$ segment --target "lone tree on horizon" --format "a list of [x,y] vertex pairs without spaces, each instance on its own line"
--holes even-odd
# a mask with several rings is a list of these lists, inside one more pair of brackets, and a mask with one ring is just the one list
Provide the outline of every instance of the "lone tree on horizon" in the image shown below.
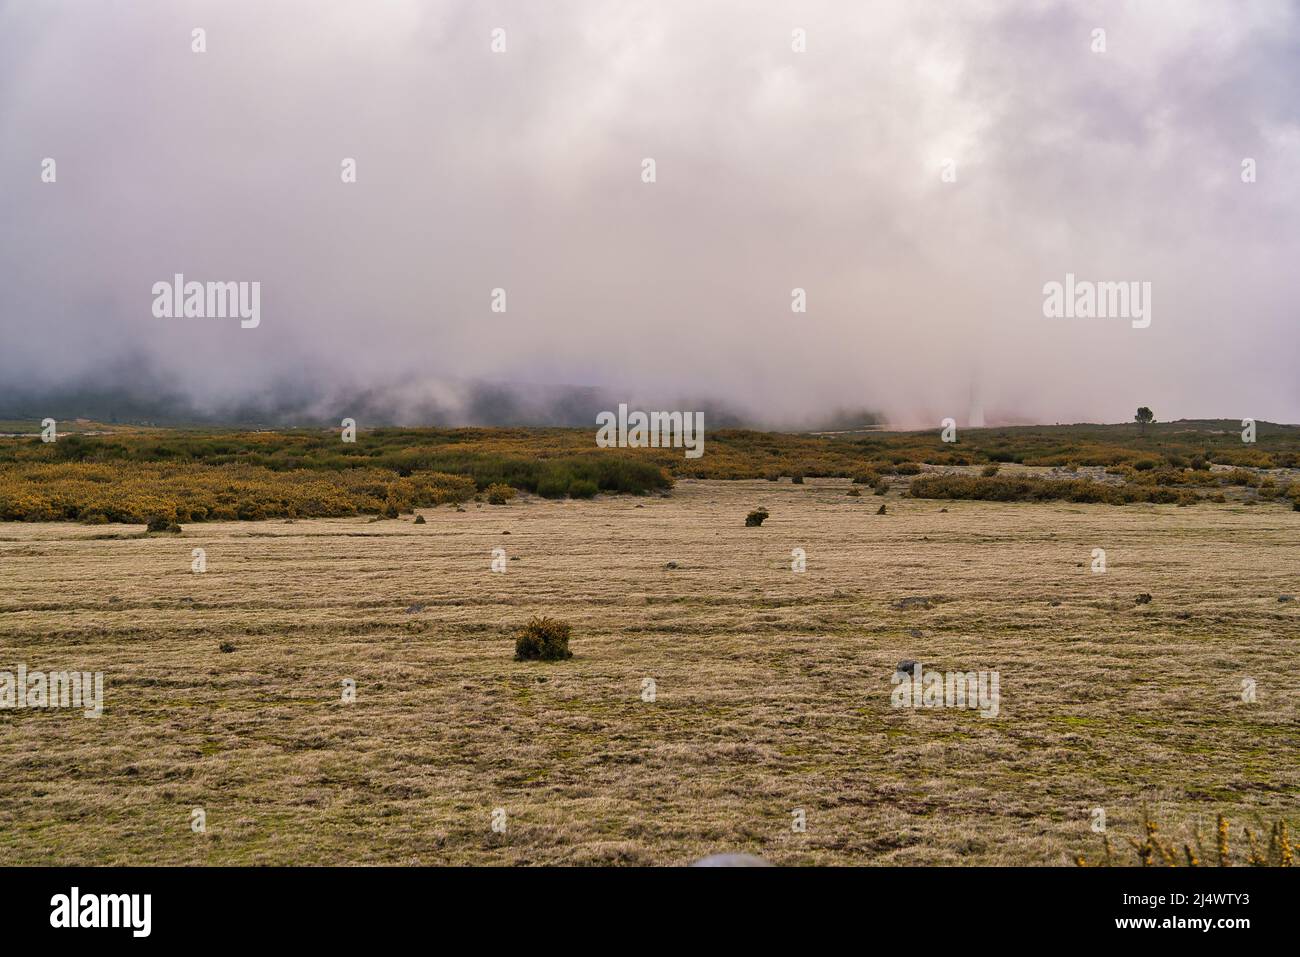
[[1134,419],[1139,424],[1141,433],[1145,435],[1145,430],[1146,424],[1154,421],[1154,416],[1152,410],[1144,406],[1137,409]]

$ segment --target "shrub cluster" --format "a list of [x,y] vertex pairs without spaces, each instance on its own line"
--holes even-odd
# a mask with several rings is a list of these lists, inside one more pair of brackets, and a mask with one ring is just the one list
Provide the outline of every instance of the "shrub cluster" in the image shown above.
[[908,493],[911,497],[934,499],[959,499],[1001,501],[1034,501],[1061,500],[1083,503],[1125,504],[1139,502],[1187,505],[1199,501],[1199,497],[1191,490],[1132,484],[1112,485],[1084,479],[1050,480],[1033,477],[980,477],[965,475],[929,475],[914,479]]
[[0,521],[78,520],[88,522],[152,523],[162,529],[175,523],[248,519],[334,517],[362,514],[396,514],[443,503],[464,501],[475,495],[475,482],[466,476],[429,473],[401,477],[388,470],[356,469],[333,473],[302,470],[276,473],[261,467],[238,465],[213,466],[198,464],[165,465],[119,462],[108,464],[77,463],[0,465]]
[[571,631],[570,624],[548,617],[538,617],[534,616],[517,632],[515,660],[543,660],[548,661],[568,659],[573,656],[568,647]]

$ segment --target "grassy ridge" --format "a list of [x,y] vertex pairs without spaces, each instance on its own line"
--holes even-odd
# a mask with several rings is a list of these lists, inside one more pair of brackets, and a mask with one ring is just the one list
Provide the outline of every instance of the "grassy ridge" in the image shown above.
[[[47,444],[34,435],[0,438],[0,519],[78,518],[93,521],[141,521],[148,515],[205,517],[320,516],[371,513],[393,514],[440,501],[458,501],[498,484],[552,498],[591,496],[599,492],[640,494],[671,488],[675,477],[727,479],[917,475],[922,463],[934,466],[990,465],[1005,462],[1054,467],[1104,466],[1120,479],[1113,484],[1084,481],[1026,484],[1030,479],[921,476],[911,486],[916,497],[1124,502],[1141,501],[1189,503],[1200,498],[1188,490],[1238,482],[1210,465],[1238,466],[1246,484],[1259,485],[1258,469],[1300,467],[1300,427],[1260,423],[1257,444],[1243,444],[1235,421],[1153,424],[1143,434],[1134,426],[1065,426],[962,430],[956,443],[942,443],[938,430],[904,433],[787,434],[728,429],[707,433],[703,458],[687,459],[681,449],[597,449],[593,429],[377,429],[360,432],[355,443],[343,443],[336,431],[237,432],[116,429],[103,435],[68,433]],[[1290,494],[1285,484],[1259,490],[1263,498]]]
[[704,457],[686,460],[681,449],[596,450],[593,429],[430,429],[388,428],[362,431],[355,444],[342,444],[336,431],[226,432],[205,430],[116,432],[108,435],[61,435],[57,443],[43,444],[35,436],[0,439],[0,461],[108,461],[236,463],[255,464],[274,470],[355,468],[362,465],[397,470],[431,469],[472,474],[495,469],[498,476],[511,472],[522,481],[536,481],[532,466],[541,461],[581,457],[617,457],[653,464],[676,476],[699,478],[760,478],[772,473],[849,477],[865,468],[912,462],[940,465],[1015,463],[1033,466],[1169,464],[1181,468],[1198,456],[1215,463],[1258,468],[1300,467],[1300,427],[1259,423],[1257,443],[1242,443],[1239,424],[1229,419],[1153,424],[1142,433],[1132,425],[1039,426],[960,430],[957,443],[942,443],[938,429],[900,433],[787,434],[728,429],[707,432]]

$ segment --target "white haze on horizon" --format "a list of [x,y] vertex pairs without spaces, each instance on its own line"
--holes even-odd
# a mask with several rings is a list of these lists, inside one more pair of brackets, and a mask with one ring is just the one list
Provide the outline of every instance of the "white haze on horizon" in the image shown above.
[[[1300,423],[1300,333],[1296,313],[1300,235],[1300,14],[1291,2],[754,2],[308,2],[304,0],[105,3],[0,3],[0,378],[14,387],[72,387],[122,359],[163,370],[195,401],[217,407],[294,382],[414,390],[455,406],[465,383],[587,386],[637,399],[711,398],[767,422],[794,422],[839,408],[876,409],[894,425],[935,426],[946,415],[965,425],[974,390],[989,421],[1126,421],[1144,404],[1160,418],[1242,417]],[[1152,323],[1042,318],[1043,285],[1066,277],[1152,283]],[[261,322],[154,319],[151,286],[178,273],[195,280],[261,282]],[[808,313],[790,313],[791,288],[807,289]],[[357,159],[358,183],[340,183],[342,158]],[[488,310],[493,287],[507,289],[508,313]],[[57,159],[57,184],[40,182],[42,157]],[[207,53],[191,53],[191,28],[207,30]],[[1242,158],[1255,158],[1259,182],[1241,183]],[[657,183],[641,183],[641,158],[656,159]],[[506,29],[507,53],[489,51],[494,27]],[[791,52],[792,29],[807,30],[807,53]],[[1106,29],[1107,52],[1090,51],[1093,28]],[[958,181],[939,177],[951,156]]]

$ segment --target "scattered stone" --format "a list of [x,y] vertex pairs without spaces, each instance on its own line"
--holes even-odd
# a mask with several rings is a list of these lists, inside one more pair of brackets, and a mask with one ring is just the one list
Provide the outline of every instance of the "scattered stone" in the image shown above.
[[1279,602],[1289,602],[1294,600],[1294,596],[1290,595],[1281,595],[1277,598]]
[[638,504],[634,507],[637,508],[643,508],[646,507],[642,504]]
[[219,651],[223,653],[234,653],[238,648],[232,643],[227,641],[228,642],[222,642],[219,646]]
[[507,530],[500,533],[503,535],[509,535],[512,533],[511,532]]
[[1177,613],[1175,617],[1179,620],[1188,620],[1193,617],[1191,612],[1186,611],[1182,611]]
[[923,637],[923,632],[919,629],[914,628],[909,631],[910,636],[914,638],[919,638]]
[[425,607],[423,604],[415,603],[405,609],[405,613],[410,614],[418,613],[423,611]]
[[896,673],[903,673],[915,676],[916,669],[920,663],[914,660],[906,659],[899,661],[896,667]]
[[942,508],[938,511],[941,513],[947,513],[949,510],[946,508]]
[[1152,600],[1151,594],[1147,593],[1142,593],[1137,595],[1135,600],[1136,604],[1149,604]]
[[907,610],[915,608],[928,609],[932,608],[934,603],[931,598],[924,596],[909,596],[893,602],[893,607],[897,610]]
[[1061,605],[1063,603],[1058,599],[1054,599],[1048,602],[1050,607],[1056,607]]
[[663,566],[667,569],[677,569],[679,566],[676,561],[669,561]]
[[414,524],[426,524],[426,518],[422,515],[417,515],[414,521]]

